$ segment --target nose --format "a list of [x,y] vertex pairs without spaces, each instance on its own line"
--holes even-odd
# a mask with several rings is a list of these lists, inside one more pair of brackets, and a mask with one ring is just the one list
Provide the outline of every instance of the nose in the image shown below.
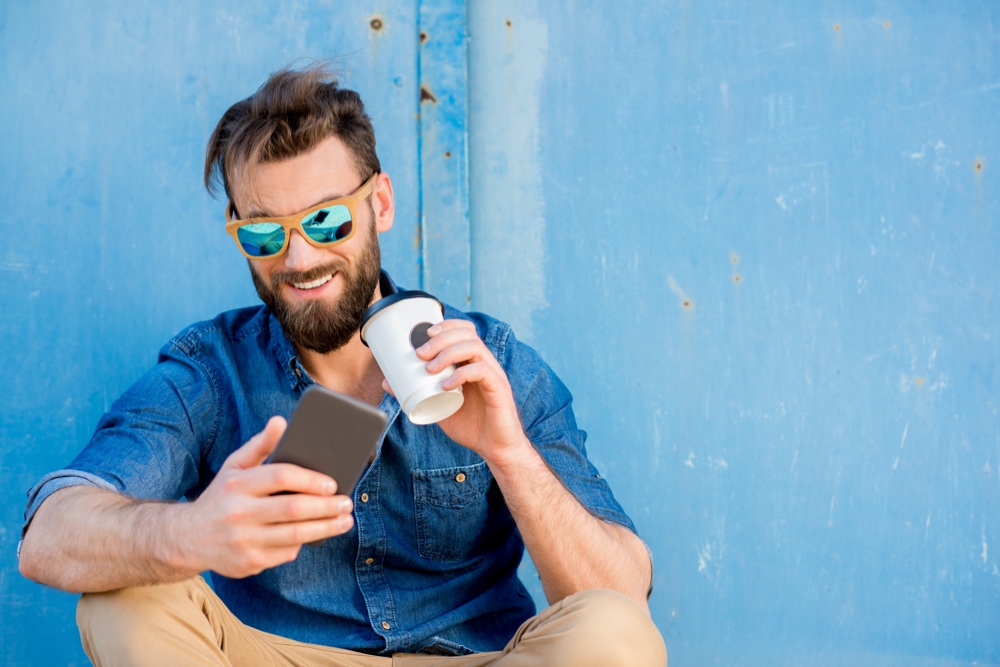
[[316,265],[320,260],[320,256],[323,251],[315,247],[307,242],[298,230],[291,230],[291,235],[289,239],[289,244],[284,259],[285,266],[291,270],[300,271],[304,271]]

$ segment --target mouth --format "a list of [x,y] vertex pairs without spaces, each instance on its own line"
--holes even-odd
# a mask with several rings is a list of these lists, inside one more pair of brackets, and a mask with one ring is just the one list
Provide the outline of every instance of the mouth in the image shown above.
[[305,282],[291,282],[290,284],[298,290],[307,291],[320,288],[334,278],[332,273],[311,281]]

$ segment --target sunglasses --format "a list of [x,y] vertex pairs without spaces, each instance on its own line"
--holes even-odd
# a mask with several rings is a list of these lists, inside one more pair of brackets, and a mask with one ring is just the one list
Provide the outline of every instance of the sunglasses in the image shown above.
[[226,206],[226,231],[235,241],[244,255],[250,259],[272,258],[282,254],[288,248],[291,229],[297,230],[312,246],[327,247],[349,240],[354,234],[357,205],[371,193],[378,176],[378,171],[352,194],[324,202],[299,213],[288,216],[248,218],[243,220],[233,220],[234,209],[231,200]]

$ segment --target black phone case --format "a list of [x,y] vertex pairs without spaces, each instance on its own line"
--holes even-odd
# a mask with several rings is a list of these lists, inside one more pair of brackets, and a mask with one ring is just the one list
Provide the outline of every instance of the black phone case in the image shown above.
[[[364,472],[386,426],[387,418],[381,411],[356,399],[333,392],[315,384],[306,390],[293,413],[287,428],[267,463],[289,463],[324,473],[336,480],[338,487],[337,493],[351,496],[357,483]],[[322,540],[311,545],[321,544]]]

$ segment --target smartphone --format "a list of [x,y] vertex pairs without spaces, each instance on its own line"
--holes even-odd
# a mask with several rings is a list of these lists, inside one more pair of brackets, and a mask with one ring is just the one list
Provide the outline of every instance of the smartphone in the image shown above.
[[[305,391],[291,417],[286,430],[267,463],[290,463],[329,475],[338,483],[337,493],[351,496],[355,486],[366,469],[387,423],[387,418],[380,410],[364,402],[329,390],[319,385],[313,385]],[[315,547],[320,542],[310,543]]]

